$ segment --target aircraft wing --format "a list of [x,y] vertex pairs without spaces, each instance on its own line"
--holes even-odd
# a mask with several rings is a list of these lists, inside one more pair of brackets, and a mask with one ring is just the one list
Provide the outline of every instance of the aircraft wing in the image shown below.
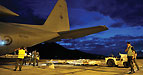
[[53,42],[57,41],[60,41],[62,39],[73,39],[85,36],[95,33],[96,33],[107,30],[109,29],[105,26],[97,26],[95,27],[85,28],[74,30],[69,31],[59,32],[58,33],[60,36],[57,37],[48,41],[52,42],[55,41]]
[[19,15],[13,12],[5,7],[1,5],[0,6],[0,16],[19,16]]

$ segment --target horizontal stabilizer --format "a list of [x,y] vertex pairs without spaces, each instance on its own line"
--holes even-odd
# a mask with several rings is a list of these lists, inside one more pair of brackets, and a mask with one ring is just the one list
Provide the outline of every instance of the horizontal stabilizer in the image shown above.
[[105,26],[97,26],[95,27],[85,28],[74,30],[62,32],[57,33],[61,36],[55,38],[49,41],[52,41],[50,42],[56,41],[60,41],[62,39],[73,39],[86,36],[92,34],[96,33],[107,30],[109,29]]
[[13,12],[5,7],[1,5],[0,6],[0,16],[19,16],[19,15]]

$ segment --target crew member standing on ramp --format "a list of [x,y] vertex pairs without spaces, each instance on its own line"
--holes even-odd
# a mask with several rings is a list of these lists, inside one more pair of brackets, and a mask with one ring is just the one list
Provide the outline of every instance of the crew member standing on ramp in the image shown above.
[[136,61],[137,53],[133,48],[133,55],[134,53],[133,58],[134,56],[133,62],[134,62],[137,69],[137,71],[139,71],[139,67]]
[[25,47],[21,47],[18,51],[18,56],[17,60],[14,71],[16,71],[19,65],[19,71],[23,70],[22,69],[23,61],[25,55],[25,51],[27,51],[23,48]]
[[127,42],[127,49],[124,51],[127,52],[128,62],[128,63],[131,68],[131,72],[128,74],[132,74],[135,73],[133,66],[133,58],[134,60],[133,55],[133,49],[132,51],[133,46],[131,46],[130,42]]
[[36,50],[32,52],[32,56],[33,66],[35,66],[37,57],[36,54]]
[[39,52],[36,52],[36,66],[38,66],[39,58],[40,60]]

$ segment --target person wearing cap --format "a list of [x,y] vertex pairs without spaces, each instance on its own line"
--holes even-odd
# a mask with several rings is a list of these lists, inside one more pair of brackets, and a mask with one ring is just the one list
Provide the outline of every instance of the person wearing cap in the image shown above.
[[130,45],[132,44],[129,42],[127,42],[127,47],[125,51],[126,52],[127,52],[128,63],[131,68],[131,72],[128,74],[132,74],[135,73],[134,69],[133,66],[134,68],[133,63],[133,56],[134,54],[133,53],[134,47]]
[[22,47],[16,51],[18,51],[18,56],[15,67],[14,71],[16,71],[19,66],[19,71],[22,71],[23,60],[24,58],[26,49],[23,48],[25,47]]

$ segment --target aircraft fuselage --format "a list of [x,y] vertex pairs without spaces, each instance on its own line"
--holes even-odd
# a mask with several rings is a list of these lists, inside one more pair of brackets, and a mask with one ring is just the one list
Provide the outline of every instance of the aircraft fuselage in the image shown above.
[[7,53],[13,52],[15,50],[13,49],[19,48],[23,46],[24,47],[29,47],[35,45],[39,43],[44,42],[53,38],[59,36],[58,33],[54,32],[46,31],[39,29],[29,27],[25,26],[22,26],[15,23],[6,23],[0,22],[0,29],[1,27],[0,34],[0,55]]

